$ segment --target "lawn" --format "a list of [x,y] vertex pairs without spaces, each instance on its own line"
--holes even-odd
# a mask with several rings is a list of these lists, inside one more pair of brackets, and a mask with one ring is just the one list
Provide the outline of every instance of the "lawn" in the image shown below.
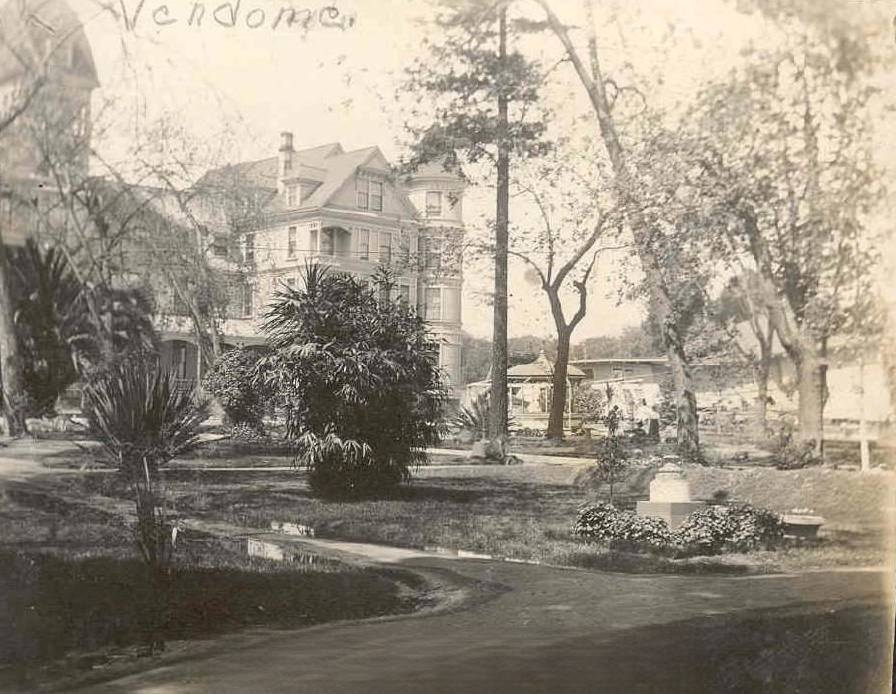
[[[695,498],[708,498],[722,489],[732,498],[783,512],[796,508],[811,508],[827,519],[820,540],[812,545],[790,546],[773,551],[686,561],[624,556],[587,546],[570,535],[578,507],[604,493],[576,480],[582,468],[574,465],[525,464],[512,466],[462,465],[463,461],[440,455],[433,457],[434,466],[418,468],[410,484],[392,499],[341,503],[311,498],[302,471],[251,470],[247,471],[186,469],[179,463],[164,473],[169,504],[180,515],[229,522],[252,528],[269,528],[272,522],[291,522],[313,527],[318,536],[419,548],[449,548],[512,558],[612,570],[693,572],[751,570],[766,571],[849,565],[879,565],[885,563],[889,518],[886,511],[894,506],[892,473],[877,472],[867,475],[824,467],[785,472],[766,467],[743,468],[689,467],[687,472]],[[62,476],[52,483],[58,492],[74,495],[92,494],[123,498],[127,496],[114,475]],[[647,496],[648,469],[628,491],[630,498]],[[266,455],[268,465],[289,465],[288,456]],[[210,459],[225,462],[220,449]],[[243,457],[228,461],[242,467]]]
[[[590,669],[601,684],[595,691],[653,694],[658,692],[740,694],[761,693],[768,694],[882,694],[890,689],[892,644],[888,635],[892,633],[893,616],[891,610],[871,605],[852,606],[828,605],[826,610],[795,608],[721,615],[628,630],[594,644]],[[563,669],[569,654],[579,643],[557,644],[545,656],[558,669]]]
[[[5,490],[6,502],[0,510],[0,690],[17,690],[77,679],[134,661],[147,641],[150,597],[147,571],[119,517],[31,489],[11,485]],[[397,614],[418,609],[424,584],[417,574],[403,570],[362,568],[321,557],[300,556],[301,562],[279,562],[247,555],[246,540],[225,540],[185,532],[179,536],[177,560],[162,621],[162,637],[177,650],[185,641],[205,638],[250,627],[296,628],[328,621]],[[103,475],[109,482],[115,475]]]

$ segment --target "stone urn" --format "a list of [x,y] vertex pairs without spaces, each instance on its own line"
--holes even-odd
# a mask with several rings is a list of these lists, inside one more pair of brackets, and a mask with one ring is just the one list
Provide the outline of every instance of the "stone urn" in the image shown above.
[[785,536],[799,539],[813,539],[817,538],[818,531],[825,521],[821,516],[809,514],[792,513],[783,515],[782,520],[784,527],[784,532]]
[[665,458],[666,462],[658,471],[649,488],[649,501],[637,501],[637,511],[638,515],[663,519],[671,529],[676,529],[689,514],[703,506],[702,502],[692,501],[688,482],[680,465],[674,457],[670,456]]

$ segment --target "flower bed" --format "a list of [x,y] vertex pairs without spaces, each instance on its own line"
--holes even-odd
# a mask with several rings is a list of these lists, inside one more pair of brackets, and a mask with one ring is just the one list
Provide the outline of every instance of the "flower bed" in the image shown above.
[[574,528],[574,535],[609,548],[634,551],[668,553],[679,555],[706,555],[774,547],[783,538],[783,524],[780,518],[772,512],[745,504],[728,506],[708,506],[694,512],[673,532],[662,519],[643,517],[629,511],[621,510],[608,503],[588,504],[580,509]]

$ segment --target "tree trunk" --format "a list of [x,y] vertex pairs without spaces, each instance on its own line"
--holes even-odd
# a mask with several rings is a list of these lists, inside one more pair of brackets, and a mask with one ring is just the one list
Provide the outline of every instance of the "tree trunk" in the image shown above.
[[798,383],[798,419],[799,423],[798,440],[805,443],[813,442],[816,455],[823,456],[823,420],[824,398],[826,386],[826,367],[820,359],[813,355],[803,355],[797,363]]
[[695,397],[690,369],[684,354],[683,347],[676,331],[669,336],[664,336],[675,392],[677,431],[677,444],[681,452],[686,455],[696,455],[699,450],[698,421]]
[[[507,369],[508,365],[507,346],[508,303],[507,290],[509,201],[509,149],[507,140],[508,100],[502,88],[498,97],[498,125],[499,131],[497,169],[496,222],[495,229],[495,263],[493,321],[493,338],[489,422],[489,435],[493,447],[503,455],[506,446],[508,401],[507,386]],[[506,6],[500,11],[499,28],[499,60],[502,67],[506,57]]]
[[554,364],[552,380],[552,399],[546,436],[549,439],[562,440],[564,436],[564,418],[567,395],[567,388],[568,366],[571,334],[567,331],[558,332],[557,355]]
[[2,379],[2,403],[9,436],[20,436],[26,431],[25,422],[25,393],[22,361],[14,323],[14,308],[9,279],[8,259],[5,248],[0,237],[0,366],[0,379]]

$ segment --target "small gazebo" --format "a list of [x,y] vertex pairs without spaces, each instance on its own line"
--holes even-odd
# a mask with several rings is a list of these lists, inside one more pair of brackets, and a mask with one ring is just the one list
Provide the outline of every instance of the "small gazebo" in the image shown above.
[[[553,365],[542,350],[534,361],[514,366],[508,369],[508,412],[513,430],[527,430],[546,431],[553,395]],[[569,364],[567,373],[566,418],[566,428],[571,430],[581,417],[572,412],[572,403],[576,387],[586,378],[586,374],[579,368]],[[490,377],[485,380],[467,385],[467,400],[471,401],[490,388],[491,382]]]

